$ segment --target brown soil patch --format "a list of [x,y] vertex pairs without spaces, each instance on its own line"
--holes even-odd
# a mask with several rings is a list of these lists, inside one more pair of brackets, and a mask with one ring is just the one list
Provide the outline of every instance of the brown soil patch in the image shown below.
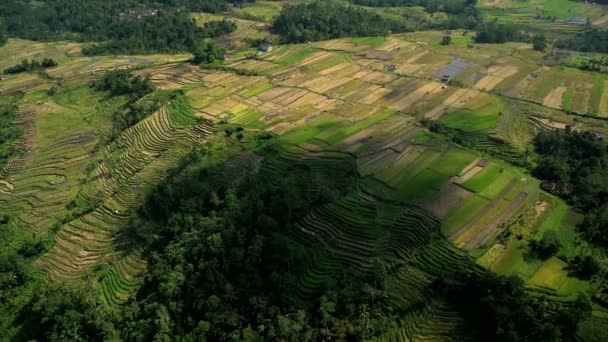
[[553,108],[561,109],[562,105],[562,99],[564,94],[567,89],[566,87],[562,86],[558,86],[549,93],[543,100],[543,105]]
[[518,72],[518,68],[515,66],[496,66],[488,69],[488,75],[484,77],[477,82],[474,87],[483,90],[487,91],[491,90],[495,87],[501,82],[505,79],[516,74]]
[[378,87],[379,88],[375,90],[360,100],[361,103],[368,104],[370,105],[375,103],[382,99],[384,96],[391,92],[391,90],[386,88]]
[[399,64],[395,70],[396,73],[401,74],[413,74],[420,70],[423,66],[419,64]]
[[339,77],[334,79],[323,77],[322,78],[307,82],[304,86],[315,92],[321,93],[325,93],[335,88],[337,88],[351,81],[351,77]]
[[424,51],[418,53],[411,57],[406,61],[408,64],[415,63],[416,61],[424,56],[430,52],[428,50],[424,50]]
[[398,100],[390,105],[390,108],[395,109],[393,110],[401,111],[409,107],[424,97],[431,96],[441,90],[443,85],[442,83],[434,81],[430,81],[417,89]]

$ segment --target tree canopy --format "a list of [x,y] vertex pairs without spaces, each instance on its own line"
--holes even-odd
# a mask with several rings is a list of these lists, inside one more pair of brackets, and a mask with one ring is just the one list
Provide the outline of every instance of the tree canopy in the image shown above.
[[585,219],[579,226],[585,235],[592,241],[604,244],[608,243],[608,212],[606,204],[608,200],[608,148],[607,143],[591,132],[573,132],[551,131],[549,132],[541,132],[536,138],[534,143],[535,149],[539,156],[536,167],[533,171],[534,175],[544,180],[543,187],[547,190],[565,198],[574,206],[583,211],[586,215]]
[[281,35],[286,42],[293,43],[298,43],[351,36],[382,36],[387,34],[404,30],[404,26],[397,22],[387,20],[379,15],[363,9],[332,2],[315,1],[310,3],[300,3],[286,7],[275,20],[272,27],[273,31]]
[[[105,42],[85,49],[85,54],[166,52],[191,50],[196,42],[201,39],[231,32],[235,29],[234,23],[225,21],[209,22],[203,27],[197,27],[189,15],[190,11],[204,11],[217,12],[224,11],[230,2],[240,3],[250,1],[206,0],[189,1],[179,0],[147,1],[121,0],[114,1],[94,0],[73,1],[67,0],[48,0],[34,5],[18,0],[7,0],[0,3],[0,20],[5,28],[8,36],[42,41],[70,39],[89,42]],[[123,12],[131,10],[137,11],[143,8],[155,9],[154,14],[133,18],[119,16]]]

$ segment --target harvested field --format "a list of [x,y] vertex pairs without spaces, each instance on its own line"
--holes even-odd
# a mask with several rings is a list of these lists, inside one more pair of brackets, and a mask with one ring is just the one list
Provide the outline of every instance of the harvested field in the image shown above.
[[558,87],[552,90],[543,100],[543,105],[553,108],[560,109],[562,108],[562,101],[565,91],[566,93],[567,88],[563,86],[558,86]]
[[410,107],[415,103],[423,98],[432,96],[433,94],[438,92],[442,90],[443,84],[435,81],[431,81],[424,84],[417,89],[394,102],[389,106],[393,109],[397,111],[402,111]]
[[488,91],[493,89],[501,82],[507,78],[513,76],[518,72],[518,68],[515,66],[510,66],[496,66],[492,67],[487,70],[487,75],[485,76],[475,83],[474,87],[481,90]]

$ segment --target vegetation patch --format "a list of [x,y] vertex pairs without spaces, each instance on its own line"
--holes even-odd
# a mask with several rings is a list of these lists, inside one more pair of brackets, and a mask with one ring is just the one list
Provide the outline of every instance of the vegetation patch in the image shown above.
[[531,286],[536,286],[541,288],[553,290],[555,291],[559,289],[567,278],[567,264],[558,258],[556,257],[552,257],[544,262],[543,264],[527,283]]

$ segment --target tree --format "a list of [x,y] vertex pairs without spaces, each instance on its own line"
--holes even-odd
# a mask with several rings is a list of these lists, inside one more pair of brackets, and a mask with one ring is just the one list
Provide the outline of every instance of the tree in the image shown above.
[[359,7],[344,5],[338,2],[328,1],[317,1],[308,3],[299,3],[294,5],[286,6],[275,20],[272,27],[273,31],[281,35],[287,43],[298,43],[351,36],[383,36],[393,32],[402,32],[406,29],[401,22],[392,21],[372,12]]
[[443,45],[450,45],[451,43],[451,36],[447,35],[445,36],[443,36],[440,44]]
[[60,285],[49,285],[36,291],[32,299],[19,313],[23,320],[23,324],[18,334],[18,340],[75,341],[102,341],[104,333],[101,323],[95,317],[97,311],[91,302],[87,301],[84,294]]
[[538,257],[542,259],[546,259],[557,253],[560,247],[559,240],[555,232],[551,231],[547,231],[540,240],[535,240],[530,242],[530,246],[532,250]]
[[599,273],[600,269],[600,265],[593,257],[589,255],[583,256],[578,255],[571,261],[570,265],[572,269],[580,278],[585,279],[591,279],[595,274]]
[[565,182],[569,181],[570,177],[570,173],[571,169],[568,160],[562,156],[556,155],[552,155],[545,157],[540,160],[537,167],[534,171],[535,175],[543,179],[556,182]]
[[4,32],[0,29],[0,47],[4,45],[7,41],[8,39]]
[[197,64],[216,64],[221,62],[224,58],[224,50],[215,46],[213,42],[207,41],[203,41],[195,47],[194,51],[194,55],[193,62]]
[[533,49],[537,51],[543,51],[546,49],[547,45],[546,39],[544,35],[535,35],[532,42],[533,44]]

